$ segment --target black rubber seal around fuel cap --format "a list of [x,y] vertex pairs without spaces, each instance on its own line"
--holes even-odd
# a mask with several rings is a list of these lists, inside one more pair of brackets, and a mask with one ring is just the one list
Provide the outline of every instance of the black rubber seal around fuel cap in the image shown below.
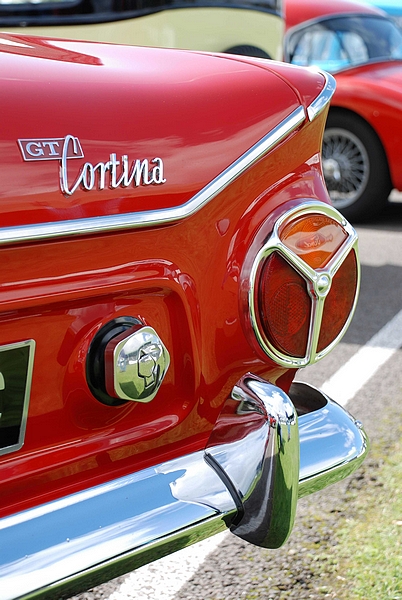
[[111,406],[117,406],[128,403],[128,401],[113,397],[107,393],[105,383],[105,349],[110,340],[136,325],[144,325],[141,321],[133,317],[127,316],[119,317],[107,323],[97,332],[92,341],[88,352],[86,364],[86,372],[87,382],[90,389],[95,398],[104,404]]

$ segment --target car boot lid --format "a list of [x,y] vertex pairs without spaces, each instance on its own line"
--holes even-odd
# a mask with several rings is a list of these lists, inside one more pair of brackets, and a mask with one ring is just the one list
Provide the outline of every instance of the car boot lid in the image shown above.
[[125,47],[1,34],[0,44],[2,59],[2,113],[8,115],[0,145],[2,188],[2,242],[101,230],[107,225],[111,229],[133,226],[147,226],[181,219],[198,210],[241,172],[326,105],[333,91],[333,80],[320,73],[283,64],[241,57],[149,48]]

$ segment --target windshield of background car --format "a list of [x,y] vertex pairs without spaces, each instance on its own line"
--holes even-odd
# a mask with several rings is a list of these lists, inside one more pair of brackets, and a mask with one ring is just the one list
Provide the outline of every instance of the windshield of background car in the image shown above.
[[282,15],[282,0],[227,0],[223,2],[216,1],[188,0],[0,0],[0,25],[4,23],[8,26],[35,25],[54,25],[84,22],[104,22],[141,16],[168,9],[193,8],[240,8],[266,11]]
[[386,18],[367,16],[346,16],[344,17],[330,18],[314,23],[291,32],[287,40],[285,52],[286,58],[291,63],[303,66],[313,65],[330,72],[334,72],[349,67],[359,65],[373,61],[402,59],[402,31],[394,25],[392,21]]

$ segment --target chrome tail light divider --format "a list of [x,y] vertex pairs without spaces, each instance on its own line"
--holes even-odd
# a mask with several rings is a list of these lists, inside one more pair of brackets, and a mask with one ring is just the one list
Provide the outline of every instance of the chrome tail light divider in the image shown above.
[[[267,355],[280,365],[286,367],[300,368],[316,362],[328,354],[341,339],[349,326],[354,313],[358,298],[360,283],[360,266],[358,258],[358,236],[351,224],[333,207],[316,201],[307,201],[302,204],[284,213],[276,222],[271,234],[257,254],[252,266],[249,278],[248,291],[249,319],[259,345]],[[312,306],[307,348],[305,355],[301,357],[295,357],[286,354],[272,344],[262,332],[258,317],[257,294],[258,271],[265,260],[273,253],[277,253],[285,259],[306,281]],[[314,214],[323,215],[332,219],[341,226],[347,235],[346,240],[323,268],[314,269],[309,265],[281,240],[280,233],[284,226],[297,218]],[[357,274],[356,290],[352,309],[341,331],[331,343],[321,351],[317,350],[325,301],[330,290],[333,278],[351,251],[355,251]]]

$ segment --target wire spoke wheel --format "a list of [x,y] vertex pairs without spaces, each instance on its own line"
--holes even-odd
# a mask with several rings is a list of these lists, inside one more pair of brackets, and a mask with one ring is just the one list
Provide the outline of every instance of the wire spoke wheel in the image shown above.
[[392,187],[391,179],[386,155],[380,139],[374,129],[359,116],[339,108],[332,108],[329,112],[323,138],[322,153],[322,161],[324,177],[332,203],[349,221],[367,221],[381,212],[386,203]]
[[370,163],[368,154],[365,147],[359,138],[350,131],[339,128],[331,128],[326,130],[324,134],[322,156],[325,181],[332,201],[336,208],[341,209],[351,205],[361,196],[368,184],[370,173]]

